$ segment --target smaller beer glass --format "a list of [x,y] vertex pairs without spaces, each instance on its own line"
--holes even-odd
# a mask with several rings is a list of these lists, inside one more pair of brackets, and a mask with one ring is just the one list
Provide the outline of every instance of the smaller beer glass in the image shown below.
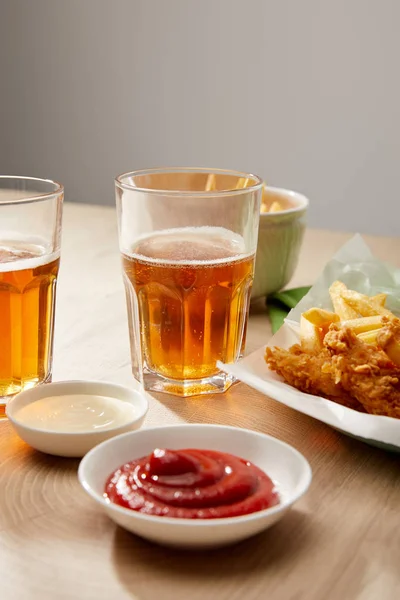
[[143,170],[124,174],[116,178],[116,196],[120,246],[127,303],[133,375],[144,385],[145,389],[187,396],[225,391],[233,382],[233,378],[219,370],[216,361],[231,362],[241,358],[244,348],[258,231],[262,181],[255,175],[230,171],[180,168]]
[[0,416],[4,416],[4,407],[7,400],[20,391],[51,380],[56,283],[59,266],[63,188],[60,184],[47,180],[25,177],[0,176]]

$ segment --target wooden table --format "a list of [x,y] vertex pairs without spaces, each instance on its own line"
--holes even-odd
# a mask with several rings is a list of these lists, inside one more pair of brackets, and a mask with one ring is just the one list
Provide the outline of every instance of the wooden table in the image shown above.
[[[224,395],[187,400],[161,395],[153,398],[146,425],[186,422],[205,422],[244,426],[276,436],[295,446],[310,462],[315,476],[310,490],[285,519],[264,534],[228,549],[199,553],[173,551],[152,545],[117,528],[83,493],[76,478],[77,460],[58,459],[34,452],[16,437],[7,421],[0,422],[0,600],[131,600],[252,600],[268,598],[283,600],[390,599],[400,598],[399,547],[400,470],[398,457],[357,442],[304,415],[279,404],[240,383]],[[128,334],[118,252],[115,213],[111,208],[66,204],[65,209],[62,265],[59,282],[54,371],[54,379],[81,378],[104,379],[128,385],[132,383],[128,346]],[[349,234],[308,231],[294,285],[311,283],[333,252],[348,238]],[[271,332],[262,302],[252,309],[247,351],[255,350],[266,342]],[[377,256],[400,265],[400,241],[396,239],[366,237]]]

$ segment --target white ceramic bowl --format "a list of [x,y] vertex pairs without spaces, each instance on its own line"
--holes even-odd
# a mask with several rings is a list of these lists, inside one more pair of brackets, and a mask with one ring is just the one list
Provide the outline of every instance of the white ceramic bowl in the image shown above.
[[[146,429],[120,436],[103,443],[92,450],[81,461],[78,472],[80,482],[85,490],[118,525],[146,539],[166,546],[199,548],[218,547],[242,540],[263,531],[281,519],[291,505],[305,493],[311,481],[311,469],[305,458],[292,447],[272,437],[249,430],[225,426],[198,424],[187,424]],[[189,448],[209,449],[230,453],[251,461],[269,475],[276,485],[281,498],[280,505],[248,515],[230,518],[194,520],[145,515],[109,502],[103,496],[106,481],[112,472],[124,463],[151,453],[156,448],[180,449]]]
[[307,208],[309,203],[308,199],[299,193],[283,189],[265,186],[263,198],[270,204],[275,200],[279,201],[285,209],[278,212],[264,213],[260,214],[259,230],[254,279],[252,290],[252,299],[264,297],[283,288],[293,276],[297,263],[305,229]]
[[[148,403],[145,393],[119,385],[100,381],[66,381],[40,385],[20,393],[13,397],[6,405],[6,414],[19,437],[32,447],[45,453],[67,457],[81,457],[92,448],[98,444],[112,437],[140,427],[143,422],[148,409]],[[74,432],[75,433],[54,432],[31,427],[19,421],[18,412],[21,408],[35,401],[46,397],[68,395],[71,394],[89,394],[112,397],[124,402],[130,402],[137,409],[131,419],[122,425],[100,431]]]

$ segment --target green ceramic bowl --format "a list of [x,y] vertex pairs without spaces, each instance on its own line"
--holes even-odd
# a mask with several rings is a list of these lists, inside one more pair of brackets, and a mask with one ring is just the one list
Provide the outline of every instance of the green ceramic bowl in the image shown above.
[[269,207],[275,200],[283,206],[283,211],[273,212],[264,212],[260,214],[259,232],[254,279],[252,291],[252,299],[263,297],[280,290],[289,282],[293,275],[298,262],[300,250],[303,239],[306,223],[306,215],[309,202],[305,196],[297,192],[266,186],[264,190],[263,200]]

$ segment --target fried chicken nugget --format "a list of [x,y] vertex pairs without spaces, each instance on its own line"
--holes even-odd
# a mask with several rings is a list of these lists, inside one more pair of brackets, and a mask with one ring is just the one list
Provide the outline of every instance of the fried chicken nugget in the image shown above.
[[[400,418],[400,367],[396,366],[382,349],[366,343],[359,339],[350,328],[338,328],[333,324],[324,339],[324,346],[331,355],[331,364],[335,382],[341,385],[344,390],[359,401],[366,411],[371,414]],[[386,324],[390,334],[390,328],[398,328],[399,322]]]
[[266,348],[265,360],[270,369],[276,372],[284,378],[288,384],[293,386],[301,391],[311,394],[318,395],[334,401],[340,404],[360,411],[364,411],[363,407],[358,401],[345,391],[341,384],[336,382],[330,365],[331,357],[329,352],[325,349],[317,353],[310,353],[303,351],[300,345],[294,345],[288,351],[278,347],[272,348]]
[[391,320],[386,317],[382,317],[382,324],[384,325],[377,333],[377,345],[383,349],[388,356],[396,365],[400,367],[400,319],[396,318]]

